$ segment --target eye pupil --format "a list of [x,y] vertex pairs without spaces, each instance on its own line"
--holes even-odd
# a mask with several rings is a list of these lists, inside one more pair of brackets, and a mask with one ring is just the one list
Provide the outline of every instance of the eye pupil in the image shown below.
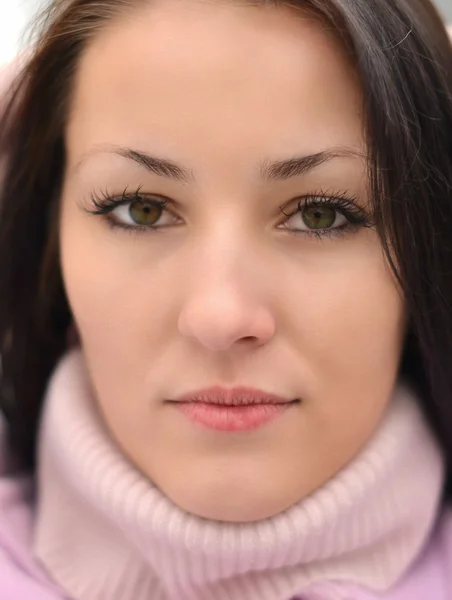
[[336,212],[334,208],[328,207],[308,207],[303,212],[303,219],[305,223],[309,228],[314,229],[327,229],[331,228],[334,224],[336,216]]
[[129,209],[129,214],[136,224],[148,226],[153,224],[160,216],[161,208],[150,203],[142,200],[136,200],[130,204]]

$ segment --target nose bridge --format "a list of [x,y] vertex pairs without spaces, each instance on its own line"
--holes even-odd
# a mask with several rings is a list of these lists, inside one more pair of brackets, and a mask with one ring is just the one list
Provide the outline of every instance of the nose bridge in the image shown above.
[[201,276],[208,280],[212,279],[212,283],[216,280],[221,284],[227,279],[240,279],[242,274],[249,266],[253,259],[252,254],[254,246],[253,241],[245,231],[242,222],[235,227],[223,226],[217,227],[205,236],[203,240],[200,240],[198,251],[199,255],[197,270]]
[[256,243],[242,227],[237,227],[233,230],[228,227],[219,227],[205,236],[200,236],[187,256],[190,264],[186,287],[178,322],[179,331],[182,335],[195,338],[199,343],[211,350],[225,350],[237,341],[244,338],[252,338],[259,344],[265,343],[274,334],[274,319],[267,302],[262,272],[261,260]]
[[193,294],[212,295],[219,293],[224,294],[228,292],[243,297],[255,297],[262,293],[262,254],[259,250],[258,236],[253,236],[252,225],[247,225],[245,219],[226,217],[216,226],[211,223],[197,238],[192,244],[189,272],[189,286]]

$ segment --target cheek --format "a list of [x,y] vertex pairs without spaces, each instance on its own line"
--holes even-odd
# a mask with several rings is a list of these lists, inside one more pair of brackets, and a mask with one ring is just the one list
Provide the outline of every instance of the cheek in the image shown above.
[[285,295],[289,300],[284,312],[293,322],[293,342],[303,349],[300,354],[305,356],[314,372],[314,379],[325,384],[325,378],[319,377],[322,372],[329,375],[329,380],[349,386],[355,381],[365,389],[365,382],[387,377],[391,378],[397,366],[405,331],[405,310],[403,296],[385,259],[376,232],[366,231],[349,242],[339,244],[326,255],[311,261],[303,271],[302,279],[291,277],[291,289],[286,290]]
[[325,293],[315,308],[318,316],[312,320],[320,325],[316,337],[318,350],[321,354],[324,368],[337,380],[364,381],[369,377],[379,378],[383,372],[392,372],[396,365],[404,330],[404,319],[403,302],[390,275],[377,265],[369,265],[352,273],[344,273],[344,277],[336,285],[332,284],[329,295]]
[[[120,244],[119,235],[101,228],[96,217],[79,216],[74,209],[67,209],[62,215],[60,239],[62,271],[69,303],[83,343],[96,387],[102,386],[101,398],[111,391],[109,387],[121,382],[122,388],[133,386],[140,378],[146,359],[145,345],[153,333],[153,324],[156,320],[153,296],[148,291],[152,283],[141,276],[139,263],[129,259],[126,249],[132,240]],[[126,371],[129,377],[120,376]]]
[[[304,299],[304,311],[299,312],[299,329],[295,335],[298,341],[304,340],[300,360],[305,363],[309,383],[305,413],[307,428],[306,435],[322,455],[322,459],[332,472],[370,437],[388,404],[396,380],[406,327],[403,298],[376,244],[374,252],[366,253],[366,246],[362,247],[353,260],[347,260],[344,255],[331,274],[312,279],[312,294],[309,300]],[[336,451],[332,454],[328,449],[333,447]]]

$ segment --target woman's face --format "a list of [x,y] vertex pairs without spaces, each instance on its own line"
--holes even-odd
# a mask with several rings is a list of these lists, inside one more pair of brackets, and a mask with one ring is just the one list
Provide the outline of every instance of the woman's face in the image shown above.
[[[362,103],[358,81],[340,46],[319,22],[292,9],[206,1],[163,0],[112,25],[93,41],[80,63],[67,132],[67,158],[60,229],[63,276],[100,409],[113,438],[132,462],[180,507],[203,517],[231,521],[252,521],[279,513],[320,487],[350,461],[371,436],[387,406],[396,377],[405,327],[403,304],[374,229],[365,226],[368,202]],[[177,400],[182,394],[210,386],[257,388],[295,402],[275,412],[272,420],[258,427],[241,418],[250,408],[222,409],[221,422],[231,424],[231,431],[214,429],[212,421],[220,408],[206,409],[210,427],[192,419]],[[128,202],[103,215],[92,215],[107,198]],[[170,202],[163,208],[150,204],[164,197]],[[200,404],[192,416],[207,417]],[[237,421],[248,429],[234,431]],[[262,406],[253,415],[262,416]]]

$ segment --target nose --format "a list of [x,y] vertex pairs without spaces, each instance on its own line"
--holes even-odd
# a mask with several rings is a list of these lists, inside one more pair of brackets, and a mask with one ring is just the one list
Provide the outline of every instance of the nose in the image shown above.
[[243,261],[237,260],[226,269],[224,257],[220,264],[213,260],[209,260],[209,264],[200,269],[195,278],[198,284],[193,284],[190,292],[185,295],[183,306],[179,314],[178,329],[183,336],[194,338],[201,345],[210,351],[224,351],[230,349],[234,344],[247,342],[259,346],[266,344],[275,335],[275,319],[263,288],[264,281],[259,281],[259,269],[255,270],[254,275],[244,272]]

